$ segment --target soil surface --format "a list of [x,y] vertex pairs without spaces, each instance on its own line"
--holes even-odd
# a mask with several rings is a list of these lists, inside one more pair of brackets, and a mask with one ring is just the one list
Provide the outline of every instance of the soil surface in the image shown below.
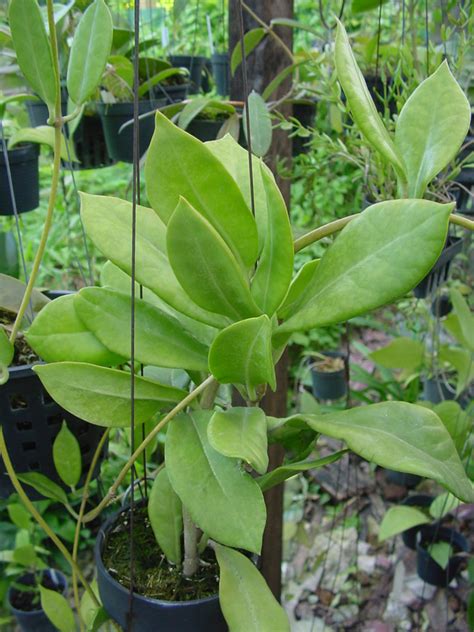
[[[11,366],[20,366],[29,365],[40,360],[40,359],[34,352],[28,344],[23,334],[20,331],[15,341],[15,351],[13,360]],[[11,313],[0,309],[0,326],[3,326],[8,335],[10,333],[14,320],[14,315]]]

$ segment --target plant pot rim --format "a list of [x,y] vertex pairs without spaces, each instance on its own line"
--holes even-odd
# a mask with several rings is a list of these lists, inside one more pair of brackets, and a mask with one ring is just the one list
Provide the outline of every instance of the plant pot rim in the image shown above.
[[[35,610],[21,610],[14,607],[11,603],[11,593],[14,589],[11,585],[8,591],[8,603],[11,610],[14,615],[21,615],[21,617],[36,616],[39,614],[44,612],[44,609],[41,607]],[[67,588],[67,579],[65,575],[59,569],[48,568],[44,569],[43,573],[49,573],[53,570],[61,579],[64,587],[60,594],[64,595]],[[21,575],[20,580],[28,576],[34,575],[32,572],[28,572]]]
[[[429,545],[438,542],[448,542],[452,547],[457,546],[459,550],[453,553],[449,559],[452,560],[456,558],[463,553],[469,553],[470,548],[469,543],[463,534],[459,531],[450,527],[445,527],[439,526],[439,522],[428,525],[421,525],[420,529],[417,536],[417,550],[428,552]],[[427,546],[424,544],[425,538],[431,539]]]
[[[108,580],[124,597],[124,599],[128,599],[130,595],[130,590],[122,585],[109,573],[104,564],[102,558],[102,550],[106,535],[115,524],[119,515],[129,510],[129,506],[122,508],[107,519],[105,523],[100,527],[94,548],[94,557],[98,572],[106,575]],[[199,603],[207,603],[215,601],[219,599],[218,593],[201,599],[196,599],[185,601],[170,601],[143,596],[139,593],[133,592],[133,599],[138,601],[137,608],[140,603],[147,604],[155,604],[169,608],[193,606]]]

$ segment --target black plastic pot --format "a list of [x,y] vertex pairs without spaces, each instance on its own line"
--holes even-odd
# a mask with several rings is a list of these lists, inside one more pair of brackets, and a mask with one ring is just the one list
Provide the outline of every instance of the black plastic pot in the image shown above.
[[76,155],[80,163],[72,163],[73,169],[80,170],[100,168],[109,166],[114,164],[114,160],[108,153],[102,120],[98,114],[84,115],[73,135],[73,142]]
[[[312,101],[308,99],[293,102],[293,117],[298,120],[303,127],[308,128],[314,127],[317,106],[316,101]],[[292,139],[293,143],[292,148],[293,157],[304,153],[308,153],[309,149],[309,144],[312,138],[308,137],[294,136]]]
[[103,526],[99,532],[95,547],[95,561],[97,569],[97,579],[101,601],[110,617],[126,630],[135,630],[139,632],[198,632],[227,632],[228,629],[220,608],[218,596],[184,602],[171,602],[148,598],[133,592],[132,601],[132,621],[129,616],[130,604],[130,591],[110,576],[102,561],[102,551],[107,534],[115,525],[118,515],[124,511],[128,511],[127,507],[111,517]]
[[216,120],[195,118],[187,127],[186,131],[203,142],[215,140],[224,122],[222,119]]
[[432,292],[445,282],[448,278],[451,265],[453,258],[462,251],[463,243],[463,239],[458,237],[448,236],[445,246],[440,256],[427,276],[415,287],[414,292],[416,298],[426,298]]
[[[5,440],[16,473],[39,472],[66,489],[55,469],[52,456],[52,446],[64,419],[70,431],[75,435],[81,450],[84,477],[89,468],[99,441],[104,431],[101,427],[90,424],[69,413],[53,401],[30,365],[9,368],[10,377],[6,384],[0,386],[0,416],[2,420]],[[7,498],[14,490],[0,458],[0,498]],[[70,293],[63,291],[44,292],[51,300]],[[28,495],[33,501],[43,497],[35,490],[27,486]],[[98,474],[103,455],[98,460],[94,477]]]
[[175,67],[180,67],[185,68],[189,71],[190,83],[189,92],[193,94],[200,92],[203,86],[203,75],[205,68],[207,59],[203,56],[174,55],[169,57],[171,64]]
[[230,92],[230,69],[229,54],[227,53],[219,54],[221,53],[215,53],[211,56],[212,70],[213,76],[216,87],[217,93],[222,96],[227,96]]
[[15,236],[11,230],[7,232],[0,232],[0,273],[8,275],[13,277],[18,278],[20,269],[19,262],[19,255],[17,242]]
[[[440,587],[447,587],[454,578],[458,575],[465,560],[465,556],[459,554],[469,552],[469,544],[462,534],[452,529],[435,525],[431,525],[422,527],[417,536],[417,542],[416,546],[417,554],[417,573],[422,580],[429,584]],[[447,568],[443,569],[431,556],[428,551],[430,545],[436,542],[448,542],[456,552],[450,559]]]
[[433,377],[423,379],[423,399],[436,404],[440,403],[446,400],[451,400],[455,399],[455,387],[449,388],[441,377]]
[[[27,611],[16,609],[12,604],[18,591],[15,587],[11,587],[8,594],[8,598],[11,610],[15,617],[22,631],[23,632],[56,632],[57,628],[53,625],[41,608],[37,610]],[[65,594],[67,586],[66,577],[60,571],[48,569],[44,571],[56,586],[60,587],[63,595]],[[17,583],[34,586],[35,578],[31,572],[21,577]]]
[[[36,209],[39,205],[39,172],[38,168],[39,148],[37,144],[25,143],[8,150],[7,154],[17,213],[23,213]],[[6,162],[3,150],[3,144],[0,140],[0,216],[14,215],[14,211]]]
[[[316,398],[324,400],[336,400],[345,396],[347,392],[347,377],[345,368],[332,372],[319,371],[316,366],[311,369],[312,374],[313,394]],[[333,358],[342,358],[346,363],[346,357],[344,353],[336,351],[325,351],[320,354],[326,356]]]
[[[408,497],[402,502],[402,505],[406,506],[423,508],[424,509],[428,509],[431,505],[434,499],[432,496],[421,494],[416,494]],[[403,542],[407,547],[413,550],[416,550],[416,543],[417,535],[423,526],[424,525],[418,525],[407,530],[401,533]]]
[[450,298],[448,294],[441,294],[432,300],[431,311],[432,315],[436,317],[444,317],[448,315],[452,311],[453,307]]
[[[26,105],[31,125],[33,127],[43,126],[47,124],[49,113],[47,105],[41,100],[33,100],[29,101],[26,101]],[[66,91],[62,89],[62,95],[61,108],[63,117],[67,115],[67,105],[68,99]]]
[[387,480],[394,484],[405,487],[409,489],[416,487],[420,483],[422,479],[420,476],[408,473],[395,471],[396,470],[385,469],[385,473]]
[[[114,160],[133,163],[133,124],[130,124],[121,131],[122,126],[126,123],[133,120],[133,103],[98,104],[98,110],[103,126],[108,153]],[[140,155],[143,155],[148,148],[154,131],[155,121],[154,116],[149,116],[140,120],[139,129],[139,143]],[[166,100],[147,101],[139,102],[139,115],[150,112],[166,105]]]

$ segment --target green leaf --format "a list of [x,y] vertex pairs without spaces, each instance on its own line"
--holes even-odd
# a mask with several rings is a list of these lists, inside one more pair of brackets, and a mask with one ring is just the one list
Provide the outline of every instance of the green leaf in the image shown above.
[[308,62],[308,59],[302,59],[286,67],[276,75],[273,79],[267,86],[263,92],[262,97],[265,102],[267,101],[288,76],[292,75],[297,68],[302,65]]
[[29,530],[31,526],[31,522],[32,518],[31,514],[27,511],[23,505],[15,503],[9,503],[7,506],[8,515],[12,523],[20,529]]
[[[156,116],[155,131],[147,155],[145,171],[148,198],[154,210],[158,213],[165,224],[167,224],[181,197],[185,198],[206,220],[210,222],[245,269],[253,265],[257,256],[258,241],[255,221],[243,198],[241,193],[233,179],[220,162],[203,143],[169,121],[166,116],[158,112]],[[165,154],[167,161],[162,161]]]
[[349,448],[364,458],[386,468],[418,475],[435,480],[465,502],[472,502],[474,494],[449,433],[435,413],[423,407],[403,402],[384,402],[338,412],[323,414],[296,415],[288,420],[303,420],[314,430],[346,442]]
[[236,460],[221,455],[210,445],[207,436],[207,428],[212,411],[200,411],[188,415],[184,414],[177,417],[171,422],[168,429],[165,447],[165,456],[169,478],[174,489],[189,512],[193,521],[211,538],[221,543],[259,553],[266,519],[265,503],[260,489],[251,476],[239,468]]
[[75,632],[76,628],[74,614],[65,597],[61,594],[53,590],[49,590],[41,585],[39,587],[41,599],[41,605],[47,617],[60,632]]
[[222,383],[244,384],[252,395],[256,386],[268,383],[274,391],[276,389],[276,382],[271,339],[272,330],[271,321],[265,314],[259,317],[240,321],[229,326],[218,334],[210,348],[209,357],[209,369],[216,379]]
[[411,338],[403,337],[392,339],[385,347],[369,353],[368,357],[381,366],[392,369],[404,369],[411,372],[419,370],[423,363],[424,357],[424,345],[420,342]]
[[150,521],[157,543],[169,561],[175,564],[180,565],[182,561],[181,540],[183,531],[182,506],[180,499],[171,486],[166,468],[162,468],[154,480],[150,493],[148,501],[148,514]]
[[445,516],[454,510],[461,505],[461,501],[452,494],[448,492],[440,495],[431,503],[429,510],[431,516],[436,520],[441,520]]
[[[80,614],[86,627],[87,632],[98,632],[103,624],[110,618],[107,614],[102,606],[97,606],[87,591],[84,591],[80,604]],[[89,584],[98,601],[100,602],[100,597],[97,582],[95,579]]]
[[262,157],[266,155],[270,148],[272,140],[272,123],[270,113],[264,100],[257,92],[252,91],[248,98],[248,109],[244,106],[242,124],[247,142],[249,145],[247,115],[249,118],[251,146],[253,154]]
[[180,113],[177,121],[178,125],[181,129],[187,129],[190,124],[199,114],[205,110],[210,113],[218,111],[231,115],[235,113],[235,109],[232,105],[218,101],[208,97],[198,97],[185,104]]
[[75,104],[80,105],[86,102],[98,86],[105,68],[107,60],[111,50],[113,34],[113,24],[111,14],[104,0],[95,0],[84,13],[76,29],[71,48],[67,73],[67,86],[70,97]]
[[347,225],[324,254],[313,279],[301,296],[296,313],[280,328],[281,333],[327,325],[347,320],[393,301],[412,289],[430,270],[442,251],[445,241],[452,204],[441,205],[427,200],[409,200],[403,199],[383,202],[369,207]]
[[403,181],[407,180],[406,169],[401,155],[384,125],[370,94],[363,76],[358,66],[350,45],[348,37],[343,25],[339,21],[337,31],[335,49],[335,59],[338,78],[344,92],[355,123],[365,138],[382,156],[386,160],[392,164],[399,178]]
[[299,300],[303,293],[313,280],[315,276],[317,268],[320,262],[320,259],[315,259],[304,264],[298,272],[298,273],[291,283],[284,301],[278,310],[278,317],[285,319],[294,313],[298,305]]
[[429,547],[428,551],[430,555],[433,559],[442,569],[446,569],[449,563],[450,558],[453,553],[452,545],[448,542],[442,541],[432,543]]
[[[55,144],[55,131],[53,127],[48,125],[42,125],[34,128],[22,128],[13,133],[9,141],[9,148],[25,142],[31,142],[46,145],[54,149]],[[67,144],[63,133],[61,136],[61,144],[60,153],[62,160],[67,161],[78,162],[73,143],[69,141],[69,146],[65,145]]]
[[37,555],[35,548],[33,544],[27,544],[17,547],[13,552],[13,561],[18,564],[25,567],[35,567],[40,561]]
[[211,418],[208,428],[208,436],[209,442],[214,449],[225,456],[242,459],[248,463],[260,474],[264,474],[268,468],[267,433],[265,414],[260,408],[236,407],[225,411],[216,411]]
[[[18,311],[27,286],[21,281],[7,275],[0,273],[0,308],[15,315]],[[31,303],[34,314],[36,314],[46,305],[51,301],[40,291],[33,289],[31,297]]]
[[67,504],[67,497],[65,491],[57,484],[42,474],[37,472],[25,472],[27,473],[17,474],[19,480],[34,488],[34,489],[47,498],[61,503],[65,505]]
[[389,509],[384,516],[380,528],[378,536],[379,542],[383,541],[416,526],[424,524],[430,523],[430,519],[422,510],[409,506],[396,506]]
[[450,400],[446,400],[433,407],[433,411],[437,414],[447,429],[452,439],[455,444],[459,454],[461,455],[465,447],[467,437],[470,431],[472,423],[469,416],[456,401]]
[[[66,362],[60,362],[46,365],[35,365],[34,370],[40,378],[44,386],[54,400],[67,411],[95,425],[107,427],[126,427],[130,426],[131,404],[131,378],[129,373],[84,363]],[[167,408],[171,404],[178,402],[186,396],[186,391],[159,384],[146,378],[135,376],[135,424],[143,424],[163,408]]]
[[443,363],[446,362],[452,366],[457,371],[456,397],[458,397],[470,383],[472,381],[474,374],[474,368],[472,356],[472,353],[466,349],[462,349],[455,347],[450,347],[447,345],[439,345],[438,356],[439,361]]
[[307,461],[306,460],[285,464],[256,479],[263,492],[273,487],[282,483],[286,480],[302,472],[320,468],[337,461],[346,453],[346,449],[315,460]]
[[[144,300],[135,298],[135,355],[136,361],[146,364],[165,367],[207,371],[208,365],[207,357],[208,349],[187,332],[178,321]],[[131,317],[131,297],[118,291],[104,288],[84,288],[73,300],[78,315],[84,324],[107,348],[123,357],[130,357],[131,341],[130,329]]]
[[[203,310],[192,302],[179,284],[169,263],[166,248],[166,227],[154,211],[138,205],[137,210],[136,239],[136,280],[154,292],[167,303],[179,311],[199,321],[219,327],[226,326],[227,319]],[[132,207],[131,203],[112,197],[98,196],[81,193],[81,213],[87,234],[101,252],[124,272],[131,275],[131,249]],[[110,239],[110,235],[114,235],[114,239]]]
[[117,355],[105,347],[91,331],[85,326],[76,313],[74,295],[70,294],[58,298],[51,302],[39,313],[26,333],[26,338],[28,342],[41,359],[47,362],[74,361],[109,366],[120,364],[124,361],[124,356]]
[[58,80],[54,71],[52,52],[50,44],[41,12],[36,0],[11,0],[9,10],[9,22],[14,46],[18,63],[26,79],[33,89],[48,106],[51,114],[54,110]]
[[467,302],[460,292],[456,289],[452,289],[450,294],[453,305],[454,312],[458,319],[460,330],[462,334],[461,342],[465,341],[469,349],[474,352],[474,316],[471,311]]
[[261,175],[266,197],[265,208],[268,214],[266,222],[266,233],[262,252],[258,262],[257,268],[251,282],[251,292],[257,305],[268,315],[272,316],[282,302],[286,295],[292,278],[294,253],[293,237],[285,202],[272,175],[268,173],[267,169],[261,166]]
[[351,9],[355,14],[373,10],[380,7],[380,5],[386,4],[389,0],[352,0]]
[[220,569],[219,600],[225,618],[230,630],[234,632],[290,632],[290,625],[284,610],[274,597],[265,581],[253,563],[244,554],[223,546],[215,545],[216,555]]
[[408,179],[408,197],[422,198],[429,182],[453,160],[462,145],[469,130],[471,111],[470,105],[462,90],[451,73],[448,65],[445,60],[434,73],[419,85],[406,102],[397,120],[395,138],[396,145],[405,165]]
[[7,367],[9,366],[13,358],[14,354],[14,346],[10,343],[9,338],[4,329],[0,326],[0,363]]
[[247,280],[227,244],[211,224],[182,197],[169,222],[167,232],[167,247],[170,263],[180,284],[195,303],[204,309],[221,314],[235,320],[256,315],[259,311],[252,298]]
[[75,488],[79,482],[82,471],[82,459],[80,446],[75,436],[69,429],[64,420],[60,431],[56,437],[53,444],[53,459],[56,470],[62,481],[70,487]]
[[163,82],[171,77],[178,75],[182,77],[185,71],[181,68],[174,67],[170,68],[167,68],[159,72],[152,77],[146,81],[139,87],[138,94],[141,99],[156,85]]
[[[247,57],[258,45],[266,34],[266,30],[260,27],[248,31],[244,36],[244,45],[245,57]],[[231,57],[231,72],[233,76],[236,70],[242,61],[242,47],[240,41],[234,48]]]

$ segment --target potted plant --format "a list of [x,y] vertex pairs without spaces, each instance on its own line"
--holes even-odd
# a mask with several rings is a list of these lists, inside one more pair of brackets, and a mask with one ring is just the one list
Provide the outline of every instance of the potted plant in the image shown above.
[[335,400],[343,398],[346,395],[348,386],[347,381],[347,362],[345,353],[337,351],[326,351],[314,354],[311,363],[311,369],[313,388],[313,395],[317,398],[323,400]]
[[211,56],[212,71],[217,93],[222,96],[227,96],[230,92],[230,59],[228,53],[222,53],[214,52]]
[[451,528],[432,526],[427,525],[421,528],[417,536],[417,572],[420,578],[428,584],[440,587],[447,587],[455,577],[459,576],[462,566],[466,563],[469,550],[469,544],[463,535]]
[[190,85],[189,90],[191,94],[196,94],[202,92],[203,82],[203,77],[205,72],[207,59],[206,57],[197,55],[171,55],[169,59],[172,66],[176,68],[185,68],[189,75]]

